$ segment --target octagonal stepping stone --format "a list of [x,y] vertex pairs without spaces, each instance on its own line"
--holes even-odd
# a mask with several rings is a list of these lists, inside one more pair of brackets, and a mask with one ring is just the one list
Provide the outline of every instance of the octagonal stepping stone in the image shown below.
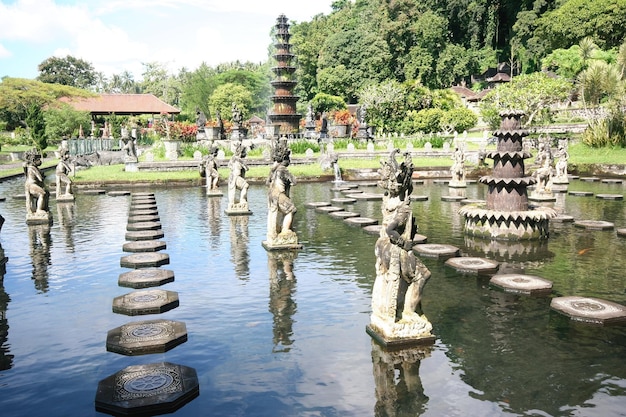
[[614,230],[614,223],[609,222],[605,221],[591,220],[579,220],[574,222],[575,227],[584,228],[590,230]]
[[359,213],[348,211],[337,211],[335,212],[331,212],[328,214],[332,217],[340,219],[344,219],[356,217],[359,217],[360,215]]
[[343,186],[337,186],[330,189],[331,191],[336,192],[340,192],[353,189],[351,187],[345,186],[341,185]]
[[160,222],[137,222],[135,223],[128,223],[126,229],[128,231],[133,231],[154,230],[160,230],[162,227]]
[[132,208],[129,212],[129,217],[132,217],[142,215],[158,215],[158,211],[156,207],[155,208],[147,209],[141,209],[137,210]]
[[550,305],[552,309],[567,316],[572,320],[586,323],[602,325],[622,324],[626,324],[626,307],[620,304],[596,298],[575,296],[566,296],[553,298]]
[[183,322],[157,319],[153,320],[140,321],[128,323],[108,331],[107,336],[106,347],[107,351],[118,353],[123,355],[132,356],[156,353],[164,353],[187,341],[187,333],[186,326]]
[[423,185],[425,181],[424,180],[414,179],[413,178],[412,183],[415,185]]
[[475,257],[457,257],[446,260],[445,265],[446,265],[455,269],[459,272],[469,274],[491,274],[496,273],[499,267],[499,263],[490,259]]
[[355,198],[351,198],[346,197],[342,198],[333,198],[331,199],[331,203],[340,204],[351,204],[356,202],[357,201]]
[[623,200],[623,195],[619,194],[596,194],[596,198],[606,200]]
[[451,179],[435,179],[434,181],[433,179],[433,184],[443,185],[445,184],[449,184],[450,180]]
[[371,225],[365,226],[364,225],[363,230],[369,234],[376,235],[380,235],[380,231],[382,227],[382,225],[374,224],[376,225]]
[[106,192],[106,190],[102,189],[89,189],[81,191],[83,194],[94,195],[98,195],[105,194]]
[[593,192],[585,191],[568,191],[568,194],[574,196],[583,196],[587,197],[595,195],[594,194]]
[[0,202],[2,202],[6,201],[6,197],[0,197]]
[[331,203],[327,202],[308,202],[303,205],[307,208],[311,208],[324,207],[331,206]]
[[369,201],[373,201],[382,200],[383,198],[383,194],[377,193],[373,193],[361,192],[363,193],[353,194],[347,194],[346,197],[350,198],[354,198],[358,200]]
[[172,413],[184,406],[199,395],[199,385],[196,371],[192,368],[167,362],[129,366],[104,379],[99,382],[95,399],[95,411],[116,415],[154,415]]
[[427,236],[420,234],[415,234],[413,238],[413,243],[416,244],[425,244],[427,241]]
[[154,287],[163,285],[174,281],[174,272],[170,270],[154,268],[148,268],[144,269],[139,269],[123,273],[119,275],[118,282],[118,286],[133,288],[137,289]]
[[140,253],[133,253],[133,254],[121,257],[120,262],[121,267],[136,269],[150,267],[157,267],[168,264],[170,263],[170,259],[168,254],[157,252],[144,252]]
[[141,252],[155,252],[166,249],[166,242],[158,240],[147,240],[143,241],[138,241],[126,242],[121,249],[125,252],[134,252],[132,253]]
[[580,181],[589,182],[595,182],[600,181],[600,178],[598,177],[580,177],[579,179]]
[[493,276],[490,280],[490,284],[506,292],[510,293],[530,295],[543,295],[551,293],[553,285],[551,281],[536,276],[521,274],[499,274]]
[[360,194],[364,193],[363,190],[347,188],[340,191],[342,192],[340,193],[345,194]]
[[127,223],[151,222],[156,222],[160,221],[160,217],[156,214],[153,214],[149,215],[138,215],[130,216],[129,215]]
[[427,195],[410,195],[411,201],[427,201],[429,198],[429,196]]
[[323,213],[327,213],[339,211],[343,211],[343,208],[335,206],[324,206],[320,207],[317,207],[315,210],[318,212]]
[[442,201],[454,202],[459,202],[466,199],[466,197],[464,196],[446,195],[441,196],[441,198]]
[[346,223],[353,226],[362,227],[374,225],[378,224],[378,220],[370,218],[364,217],[351,217],[343,220]]
[[128,241],[155,240],[160,239],[164,237],[164,234],[162,230],[144,230],[140,231],[130,231],[125,234],[125,239]]
[[574,220],[573,216],[561,214],[562,215],[558,215],[555,217],[550,219],[550,222],[560,223],[573,222]]
[[617,231],[617,235],[622,237],[626,237],[626,228],[618,228]]
[[136,291],[120,296],[114,298],[112,309],[114,313],[123,314],[130,316],[153,314],[159,314],[173,309],[179,306],[179,300],[177,292],[154,289]]
[[133,196],[131,197],[131,201],[137,203],[146,202],[144,203],[156,202],[156,198],[153,194],[152,196]]
[[154,194],[153,192],[133,192],[132,195],[134,197],[144,197],[148,196],[148,197],[152,196],[153,198]]
[[15,194],[17,195],[13,195],[12,198],[18,200],[25,200],[26,198],[25,194]]
[[359,182],[359,187],[376,187],[378,186],[377,182],[373,181],[369,181],[367,182]]
[[611,184],[622,184],[623,180],[619,179],[602,179],[601,181],[602,183]]
[[110,191],[106,194],[109,196],[113,197],[126,196],[131,194],[130,191]]
[[484,204],[485,202],[485,200],[475,199],[470,199],[466,198],[460,201],[462,205],[475,204]]
[[458,256],[460,253],[460,249],[455,246],[444,244],[429,244],[425,243],[423,244],[417,244],[412,248],[414,252],[420,256],[432,258],[445,259]]

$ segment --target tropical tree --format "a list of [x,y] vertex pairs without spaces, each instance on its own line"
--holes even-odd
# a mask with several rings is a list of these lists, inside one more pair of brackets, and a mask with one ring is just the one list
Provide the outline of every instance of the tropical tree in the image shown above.
[[43,151],[47,148],[48,144],[45,129],[46,125],[41,106],[33,102],[29,104],[26,110],[26,118],[25,120],[28,133],[35,146],[43,156]]
[[50,105],[44,113],[46,132],[46,137],[51,141],[56,143],[63,138],[73,137],[77,137],[81,125],[85,128],[90,125],[91,119],[91,114],[87,111],[77,111],[71,106],[65,103],[59,103],[55,105]]
[[623,93],[623,84],[621,81],[621,73],[617,65],[613,64],[609,64],[603,61],[595,60],[591,62],[588,68],[581,72],[578,77],[577,82],[578,88],[584,101],[585,105],[596,106],[606,99],[615,97]]
[[40,73],[37,79],[42,82],[56,84],[66,85],[83,89],[88,89],[92,87],[96,84],[96,74],[91,63],[68,55],[65,58],[53,57],[48,58],[38,65],[38,70]]
[[217,87],[209,99],[209,106],[210,110],[213,115],[218,111],[223,119],[229,119],[232,114],[232,110],[233,104],[236,104],[245,120],[245,118],[249,117],[251,107],[253,102],[250,91],[244,87],[240,85],[230,83],[226,83]]

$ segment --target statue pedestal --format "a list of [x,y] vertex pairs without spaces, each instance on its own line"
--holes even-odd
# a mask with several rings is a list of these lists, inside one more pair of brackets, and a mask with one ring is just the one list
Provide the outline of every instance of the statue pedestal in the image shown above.
[[269,239],[262,242],[262,246],[268,251],[281,250],[298,250],[303,248],[303,245],[298,243],[298,239],[296,233],[290,230],[279,234],[275,237],[273,239]]
[[209,197],[219,197],[223,196],[223,192],[221,190],[217,189],[211,189],[207,187],[207,190],[206,195]]
[[466,188],[467,186],[467,184],[465,180],[461,180],[451,179],[448,185],[451,188]]
[[556,198],[552,191],[542,191],[534,190],[528,197],[529,202],[530,201],[541,202],[555,202]]
[[251,215],[253,214],[249,209],[248,203],[231,203],[225,211],[225,212],[228,216],[232,216]]
[[66,202],[74,202],[75,200],[75,198],[73,194],[62,194],[56,196],[56,201],[65,203]]
[[27,213],[26,218],[26,225],[37,225],[46,224],[44,225],[52,224],[53,219],[49,212],[39,212],[35,213]]

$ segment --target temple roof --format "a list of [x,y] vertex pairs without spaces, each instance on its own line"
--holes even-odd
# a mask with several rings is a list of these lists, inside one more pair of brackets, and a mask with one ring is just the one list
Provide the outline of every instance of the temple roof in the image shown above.
[[102,94],[98,96],[87,98],[73,98],[63,97],[58,100],[69,104],[77,110],[82,111],[88,111],[92,114],[96,114],[100,115],[107,114],[127,115],[144,114],[159,114],[163,113],[176,114],[180,113],[180,110],[168,104],[151,94]]

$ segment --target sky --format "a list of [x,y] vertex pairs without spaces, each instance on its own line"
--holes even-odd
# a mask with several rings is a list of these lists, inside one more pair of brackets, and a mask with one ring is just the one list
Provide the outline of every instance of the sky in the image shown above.
[[203,61],[210,66],[237,60],[257,63],[266,61],[269,47],[273,41],[270,32],[280,14],[284,14],[291,23],[310,21],[314,15],[331,13],[331,0],[0,0],[0,79],[4,76],[33,79],[38,76],[37,66],[48,58],[71,56],[82,59],[92,64],[96,72],[102,72],[108,77],[128,70],[138,82],[144,69],[143,63],[157,62],[166,66],[172,75],[184,67],[193,72]]

